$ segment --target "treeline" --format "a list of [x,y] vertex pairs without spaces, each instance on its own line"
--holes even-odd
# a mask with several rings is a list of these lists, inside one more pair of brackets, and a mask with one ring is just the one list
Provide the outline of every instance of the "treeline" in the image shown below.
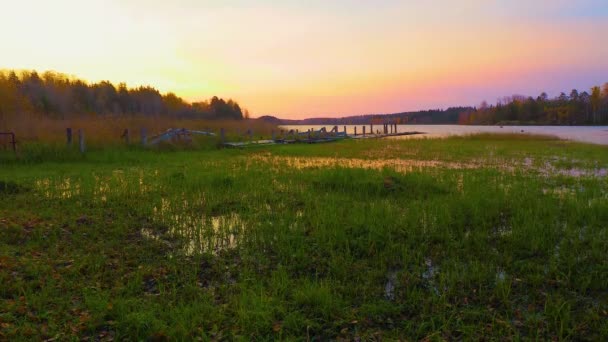
[[158,116],[189,119],[231,119],[240,120],[248,116],[247,111],[242,109],[237,102],[214,97],[208,101],[189,103],[172,93],[162,94],[155,88],[148,86],[129,88],[123,83],[116,86],[106,81],[91,84],[59,73],[51,72],[46,72],[39,74],[35,71],[18,72],[14,71],[0,71],[0,118],[28,113],[39,114],[49,118],[58,119],[78,118],[89,115],[106,116],[140,116],[151,117]]
[[591,88],[590,93],[586,91],[579,92],[574,88],[568,96],[563,92],[555,98],[549,98],[545,92],[535,98],[516,95],[499,100],[497,104],[489,106],[485,101],[480,107],[473,111],[463,112],[460,116],[458,123],[463,124],[532,124],[555,125],[603,125],[608,124],[608,82],[601,87],[597,86]]
[[389,114],[371,114],[338,118],[311,118],[299,120],[280,119],[273,116],[265,116],[259,118],[262,120],[273,124],[296,125],[360,125],[388,123],[407,124],[456,124],[463,113],[469,113],[475,111],[475,107],[451,107],[444,110],[440,109],[428,110],[412,112],[405,112]]

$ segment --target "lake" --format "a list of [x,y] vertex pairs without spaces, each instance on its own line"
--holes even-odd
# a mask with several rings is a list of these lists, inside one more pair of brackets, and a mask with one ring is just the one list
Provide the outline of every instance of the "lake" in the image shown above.
[[[413,131],[424,132],[424,134],[400,137],[408,139],[412,138],[429,137],[445,137],[455,135],[466,135],[478,133],[511,133],[534,134],[551,135],[563,139],[597,144],[608,145],[608,126],[502,126],[480,126],[458,125],[398,125],[397,132],[409,132]],[[301,131],[305,131],[311,128],[317,130],[325,126],[329,131],[334,125],[287,125],[282,127],[289,129],[298,129]],[[359,134],[362,132],[362,125],[346,125],[347,132],[352,135],[356,126]],[[382,129],[382,125],[374,125],[374,130]],[[345,125],[339,125],[339,130],[343,132]],[[369,134],[370,126],[366,124],[366,129]]]

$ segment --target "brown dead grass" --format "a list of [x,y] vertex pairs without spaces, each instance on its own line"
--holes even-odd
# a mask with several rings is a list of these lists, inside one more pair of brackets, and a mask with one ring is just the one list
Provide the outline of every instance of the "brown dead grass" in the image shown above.
[[9,118],[0,118],[0,131],[14,132],[20,144],[32,142],[53,143],[62,143],[66,141],[66,128],[72,128],[74,140],[77,140],[77,129],[83,129],[87,143],[98,144],[114,144],[123,141],[121,137],[125,129],[129,128],[132,143],[140,140],[140,131],[142,127],[146,127],[148,138],[165,131],[170,128],[183,128],[195,130],[207,130],[218,133],[222,127],[228,137],[242,135],[249,129],[253,130],[255,137],[264,136],[270,136],[272,130],[278,128],[274,125],[254,119],[250,120],[211,120],[177,119],[162,117],[114,117],[94,116],[60,120],[51,119],[37,115],[23,114],[17,117]]

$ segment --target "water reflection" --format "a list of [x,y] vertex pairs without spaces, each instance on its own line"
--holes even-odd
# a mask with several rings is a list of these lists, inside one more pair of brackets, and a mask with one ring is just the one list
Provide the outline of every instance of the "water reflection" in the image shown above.
[[391,159],[370,159],[348,158],[314,157],[298,157],[276,156],[269,154],[258,154],[249,159],[252,162],[265,163],[275,171],[279,171],[287,169],[337,168],[357,168],[379,170],[389,168],[402,173],[417,171],[428,168],[467,169],[471,169],[479,167],[477,164],[471,163],[430,160],[402,159],[395,158]]
[[49,178],[45,178],[39,179],[34,182],[36,190],[41,193],[44,197],[48,198],[61,199],[69,199],[73,197],[81,194],[81,185],[79,181],[76,181],[69,177],[55,180]]
[[153,207],[153,221],[167,226],[166,232],[156,232],[149,228],[143,228],[140,232],[142,237],[159,241],[164,238],[165,244],[172,245],[167,239],[175,239],[180,241],[182,252],[187,255],[206,253],[211,253],[215,254],[235,248],[238,244],[246,228],[245,224],[240,215],[236,213],[208,217],[202,214],[197,215],[188,213],[183,209],[191,209],[190,201],[184,200],[175,205],[168,199],[162,198],[160,205]]
[[[458,136],[482,133],[532,134],[553,136],[562,139],[599,144],[608,145],[608,126],[486,126],[464,125],[397,125],[397,132],[401,133],[406,132],[424,132],[424,134],[395,137],[390,139],[409,139],[432,138],[439,138],[451,136]],[[334,126],[322,125],[292,125],[288,126],[282,126],[288,129],[298,129],[303,132],[311,128],[315,130],[319,130],[323,127],[330,128]],[[345,126],[349,134],[354,134],[355,127],[358,127],[359,132],[362,132],[362,125],[341,125],[339,128],[341,132]],[[366,129],[370,129],[369,124]]]

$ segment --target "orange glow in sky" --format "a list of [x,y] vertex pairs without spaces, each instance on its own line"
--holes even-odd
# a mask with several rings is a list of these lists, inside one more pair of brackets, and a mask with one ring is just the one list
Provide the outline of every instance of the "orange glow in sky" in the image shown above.
[[551,95],[574,88],[583,90],[608,81],[608,2],[601,0],[566,1],[562,0],[514,0],[484,1],[480,0],[374,1],[355,0],[263,1],[234,0],[214,1],[72,0],[42,1],[23,0],[0,3],[0,69],[56,70],[92,81],[126,82],[129,86],[152,85],[164,92],[173,92],[191,101],[206,99],[214,95],[237,100],[256,116],[269,114],[285,118],[295,118],[395,112],[491,102],[502,96],[515,94],[536,95],[545,90]]

